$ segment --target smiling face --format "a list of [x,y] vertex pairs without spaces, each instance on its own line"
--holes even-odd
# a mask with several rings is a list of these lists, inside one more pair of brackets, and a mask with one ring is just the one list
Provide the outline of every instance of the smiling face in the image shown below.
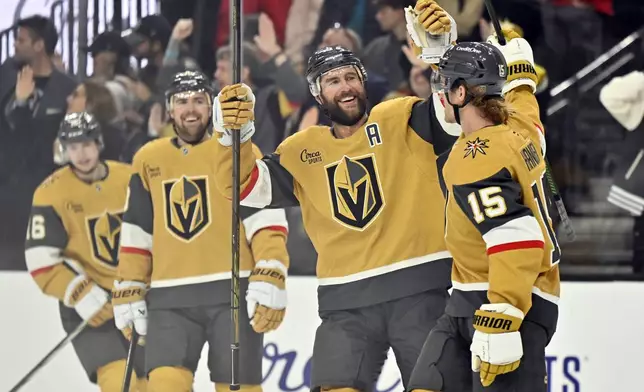
[[209,124],[211,110],[212,110],[209,98],[205,92],[183,92],[172,95],[172,102],[169,114],[174,122],[174,127],[177,134],[183,141],[190,143],[195,143],[202,140]]
[[354,66],[344,66],[330,71],[324,74],[320,79],[320,85],[321,93],[318,100],[323,109],[332,121],[339,124],[349,126],[356,124],[364,115],[366,111],[366,94],[364,85],[357,70]]

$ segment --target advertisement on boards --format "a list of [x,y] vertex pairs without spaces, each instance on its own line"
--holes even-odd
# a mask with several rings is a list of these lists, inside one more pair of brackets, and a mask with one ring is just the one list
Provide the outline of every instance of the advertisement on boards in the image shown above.
[[[563,283],[558,330],[547,350],[548,392],[634,392],[643,390],[641,384],[639,354],[644,347],[644,317],[638,309],[644,309],[644,283],[609,282],[605,283]],[[0,327],[0,391],[7,391],[64,337],[59,319],[56,301],[46,297],[40,292],[27,273],[0,273],[0,286],[5,294],[0,297],[2,320]],[[311,358],[316,327],[321,323],[317,316],[316,279],[307,277],[293,277],[288,279],[289,305],[284,322],[278,331],[266,335],[264,353],[264,377],[263,388],[265,392],[304,392],[310,390]],[[23,392],[40,392],[99,391],[87,379],[70,345],[56,357],[24,387]],[[379,392],[403,391],[394,356],[391,352],[375,389]],[[195,378],[194,392],[213,391],[206,365],[206,346]]]

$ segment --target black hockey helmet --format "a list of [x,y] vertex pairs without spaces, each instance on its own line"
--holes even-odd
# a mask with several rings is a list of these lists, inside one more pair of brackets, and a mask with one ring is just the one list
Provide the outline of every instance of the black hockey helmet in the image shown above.
[[309,58],[306,76],[312,96],[319,96],[321,91],[319,81],[322,75],[334,69],[346,66],[351,66],[355,67],[363,83],[367,81],[367,73],[361,60],[351,51],[340,46],[325,47],[318,50]]
[[[432,86],[434,90],[448,90],[457,87],[463,82],[470,86],[485,87],[485,96],[500,96],[507,77],[507,65],[504,57],[500,50],[491,44],[478,42],[463,42],[457,44],[446,51],[438,64],[438,71],[432,75]],[[464,105],[470,101],[468,99]]]
[[166,106],[169,111],[171,106],[172,97],[177,94],[187,92],[204,92],[208,97],[210,105],[212,104],[214,99],[214,90],[208,78],[202,72],[194,70],[189,70],[180,72],[174,75],[173,79],[166,90],[165,94]]
[[67,114],[64,118],[60,126],[57,138],[60,144],[61,149],[64,149],[68,144],[72,143],[90,141],[94,141],[98,144],[99,150],[102,150],[104,145],[102,133],[100,125],[95,116],[87,112],[80,112],[76,113]]

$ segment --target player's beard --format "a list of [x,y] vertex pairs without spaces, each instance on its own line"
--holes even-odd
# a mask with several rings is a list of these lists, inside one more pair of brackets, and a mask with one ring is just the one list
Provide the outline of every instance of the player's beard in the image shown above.
[[322,101],[321,107],[324,112],[331,121],[338,124],[346,126],[352,126],[359,122],[363,117],[366,111],[367,102],[365,92],[360,93],[355,95],[357,102],[357,107],[358,109],[356,113],[346,113],[339,105],[339,101],[345,97],[346,95],[334,101],[328,101],[322,97]]
[[199,127],[197,132],[191,132],[184,126],[185,118],[191,115],[196,115],[193,113],[189,113],[177,121],[174,121],[173,127],[175,132],[180,139],[186,143],[191,144],[197,144],[202,141],[209,126],[209,121],[204,123],[201,116],[197,115],[199,123]]

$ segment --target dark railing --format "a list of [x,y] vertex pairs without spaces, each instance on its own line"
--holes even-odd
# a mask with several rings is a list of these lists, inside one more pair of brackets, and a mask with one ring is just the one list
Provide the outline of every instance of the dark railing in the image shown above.
[[[159,12],[159,0],[57,0],[50,7],[49,16],[54,23],[59,34],[59,41],[56,49],[61,55],[70,72],[78,75],[83,79],[91,67],[91,61],[79,48],[91,43],[94,37],[106,30],[111,29],[121,31],[135,25],[139,19],[149,14]],[[0,32],[0,64],[14,53],[13,47],[15,26],[11,26]]]

